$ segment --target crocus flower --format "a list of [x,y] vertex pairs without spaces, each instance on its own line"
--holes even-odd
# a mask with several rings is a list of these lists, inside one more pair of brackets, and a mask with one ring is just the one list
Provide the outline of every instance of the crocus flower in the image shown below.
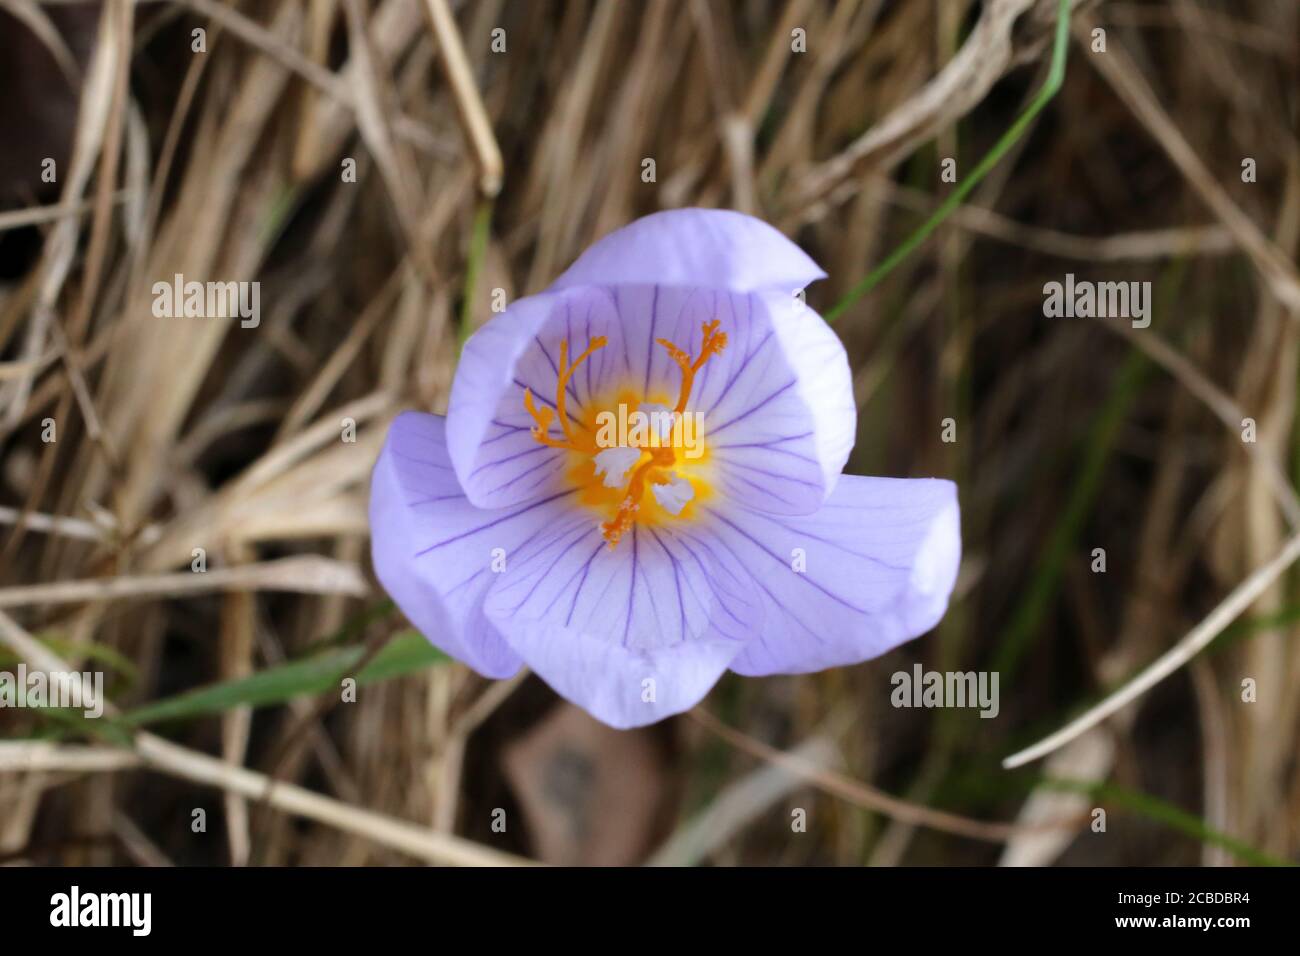
[[796,292],[825,275],[805,253],[768,225],[736,212],[690,209],[651,214],[599,240],[544,292],[517,301],[468,340],[457,368],[446,417],[408,412],[395,418],[373,473],[370,510],[375,572],[397,604],[428,640],[483,675],[503,679],[527,664],[559,693],[615,728],[643,725],[694,706],[727,669],[746,675],[810,672],[873,658],[934,627],[946,609],[961,556],[958,507],[953,483],[840,475],[855,440],[856,414],[846,353],[836,335]]

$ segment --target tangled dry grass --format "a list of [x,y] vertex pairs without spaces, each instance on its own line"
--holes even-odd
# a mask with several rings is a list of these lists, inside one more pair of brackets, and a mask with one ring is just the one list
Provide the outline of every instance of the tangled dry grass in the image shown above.
[[[558,701],[535,677],[492,685],[450,662],[363,685],[344,703],[337,684],[111,733],[37,712],[0,711],[0,858],[8,862],[310,864],[488,862],[1220,864],[1300,859],[1300,579],[1290,567],[1257,582],[1245,615],[1171,676],[1034,767],[1008,771],[1001,763],[1156,660],[1300,531],[1296,397],[1300,309],[1300,10],[1291,0],[1072,2],[1070,64],[1059,93],[930,240],[837,318],[853,363],[861,423],[851,473],[952,476],[961,488],[966,558],[951,612],[936,632],[864,666],[801,677],[725,680],[696,713],[641,732],[613,733]],[[105,668],[117,715],[325,652],[344,675],[380,657],[405,628],[367,570],[366,481],[389,420],[402,408],[444,409],[460,339],[488,316],[493,289],[512,297],[541,289],[592,240],[646,212],[683,205],[728,206],[766,218],[797,240],[831,275],[808,299],[827,312],[956,188],[939,175],[944,157],[966,176],[1046,81],[1058,0],[803,0],[603,2],[336,0],[50,3],[0,1],[0,327],[0,663]],[[891,708],[889,674],[919,661],[929,668],[1000,673],[1001,714]],[[1152,326],[1043,316],[1043,285],[1069,272],[1094,281],[1151,281],[1155,294]],[[155,318],[152,285],[175,275],[261,283],[261,321]]]

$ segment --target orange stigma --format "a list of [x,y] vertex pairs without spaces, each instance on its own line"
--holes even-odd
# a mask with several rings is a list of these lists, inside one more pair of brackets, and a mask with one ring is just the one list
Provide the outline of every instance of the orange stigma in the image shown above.
[[665,348],[671,357],[681,368],[682,378],[678,400],[675,410],[679,414],[684,412],[692,390],[695,373],[703,366],[712,355],[721,353],[727,342],[726,333],[717,332],[720,325],[720,319],[702,324],[703,339],[699,357],[693,360],[690,355],[670,341],[660,338],[655,341]]
[[[569,380],[578,367],[596,351],[607,345],[607,339],[602,335],[591,340],[587,348],[570,367],[568,363],[567,340],[561,340],[559,347],[560,358],[555,403],[555,413],[548,407],[536,408],[530,389],[524,387],[524,407],[536,423],[531,432],[535,440],[546,446],[580,452],[586,452],[576,444],[566,412],[566,388]],[[558,419],[565,436],[565,442],[549,437],[549,427],[553,414],[558,414]]]

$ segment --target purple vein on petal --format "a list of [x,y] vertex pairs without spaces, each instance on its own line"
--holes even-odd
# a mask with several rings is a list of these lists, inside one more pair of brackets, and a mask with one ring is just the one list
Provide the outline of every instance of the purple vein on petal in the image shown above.
[[[582,577],[575,589],[572,602],[565,621],[566,627],[570,625],[582,590],[585,585],[592,564],[606,544],[602,538],[597,544],[595,548],[582,567]],[[567,581],[565,587],[569,586]]]
[[490,438],[484,439],[480,444],[481,447],[491,444],[506,438],[513,437],[515,433],[531,431],[529,427],[525,426],[508,424],[497,419],[491,419],[490,424],[504,429],[503,432]]
[[723,607],[724,611],[734,617],[721,601],[717,601],[716,586],[708,568],[693,550],[686,543],[684,536],[680,536],[675,539],[691,557],[700,569],[705,579],[709,583],[711,592],[711,599],[706,601],[696,590],[694,584],[688,575],[686,582],[691,595],[704,611],[708,613],[710,608],[716,604]]
[[[743,629],[747,624],[729,608],[726,601],[717,600],[718,585],[709,568],[699,556],[686,542],[686,536],[678,536],[678,541],[700,568],[705,578],[709,582],[715,598],[712,604],[719,607]],[[696,542],[717,562],[716,557],[705,541],[700,540]],[[692,593],[701,604],[707,608],[711,604],[706,604],[695,592],[688,578],[688,583],[691,587]],[[743,582],[732,572],[728,569],[729,573],[739,586],[749,582]]]
[[[777,562],[783,569],[788,567],[785,559],[773,553],[766,545],[718,512],[709,512],[717,519],[730,527],[738,534],[746,539],[757,548]],[[847,609],[860,613],[868,613],[867,609],[858,607],[852,603],[827,589],[809,576],[803,574],[800,579]]]
[[433,470],[450,472],[455,470],[451,466],[438,464],[427,459],[419,458],[391,448],[390,451],[395,456]]
[[[504,483],[486,491],[485,494],[494,494],[509,488],[517,482],[542,468],[560,463],[554,458],[548,458],[541,461],[520,472]],[[550,475],[543,475],[535,479],[531,487],[535,487],[547,479]]]
[[[825,640],[811,627],[804,621],[802,617],[785,604],[782,600],[767,587],[758,575],[754,575],[751,582],[757,587],[778,607],[785,611],[789,617],[794,619],[817,643],[824,644]],[[720,546],[724,548],[738,561],[742,560],[736,552],[726,541],[719,537],[718,542]],[[702,542],[702,546],[712,554],[711,549]],[[785,561],[778,561],[785,567]],[[831,595],[834,600],[840,600]]]
[[726,449],[769,449],[776,453],[791,455],[815,463],[815,459],[809,458],[787,449],[780,449],[775,446],[795,441],[812,438],[815,432],[808,431],[796,435],[786,436],[767,441],[730,444],[720,444],[714,443],[712,446],[715,451]]
[[[611,299],[613,303],[614,313],[617,319],[621,321],[622,317],[622,310],[620,302],[619,287],[615,286],[609,292]],[[622,345],[625,369],[630,374],[632,370],[632,366],[628,349],[628,335],[624,333],[619,335]]]
[[[403,433],[403,442],[415,441],[433,447],[440,457],[445,457],[445,449],[444,444],[421,434],[417,431],[406,429]],[[421,460],[412,458],[411,460]]]
[[[749,347],[754,333],[752,321],[753,315],[752,292],[746,295],[749,307],[744,327],[744,343],[737,342],[738,353],[743,356],[735,360],[731,373],[706,415],[711,415],[727,396],[734,385],[750,365],[753,359],[764,347],[774,333],[770,327],[760,342],[751,351]],[[735,312],[733,304],[733,317]]]
[[728,470],[735,469],[742,469],[772,480],[794,483],[815,489],[822,488],[821,482],[811,481],[783,473],[772,471],[738,461],[728,460]]
[[876,556],[855,551],[846,547],[841,543],[831,538],[827,538],[802,528],[797,530],[765,513],[746,509],[756,520],[765,520],[782,528],[789,532],[802,538],[817,541],[830,546],[842,552],[867,561],[884,568],[902,573],[909,573],[911,569],[907,566],[892,564]]
[[464,492],[458,491],[453,493],[415,500],[405,502],[407,507],[414,508],[442,501],[457,499],[464,499]]
[[[555,556],[548,565],[539,565],[535,580],[526,595],[513,607],[512,612],[518,612],[532,597],[538,588],[548,577],[547,571],[553,567],[574,547],[578,545],[586,535],[586,529],[579,527],[575,529],[568,529],[570,533],[577,531],[568,545]],[[551,547],[559,543],[559,539],[563,537],[563,532],[538,549],[537,554],[530,557],[535,559]],[[567,581],[564,586],[558,590],[539,617],[546,615],[567,586]]]
[[655,343],[655,335],[658,317],[658,303],[660,291],[659,284],[654,284],[650,312],[650,319],[647,349],[644,387],[643,394],[648,394],[650,385],[651,367],[653,363]]
[[502,516],[488,523],[466,531],[435,543],[417,552],[414,556],[419,557],[452,543],[475,535],[560,499],[576,494],[576,489],[571,489],[530,503],[521,509]]
[[739,475],[732,474],[727,477],[728,482],[734,481],[738,482],[742,482],[754,489],[762,495],[766,495],[792,507],[795,506],[796,503],[772,490],[772,489]]
[[707,414],[711,416],[727,397],[744,374],[752,370],[755,357],[763,350],[767,342],[774,334],[772,330],[768,330],[764,337],[753,351],[737,362],[730,375]]
[[552,456],[548,456],[548,460],[552,457],[558,457],[553,454],[559,450],[548,446],[534,443],[523,450],[514,453],[502,458],[489,460],[480,464],[472,470],[469,477],[474,478],[486,469],[509,463],[539,452],[551,452]]
[[632,530],[632,560],[629,591],[622,644],[625,648],[635,603],[636,582],[638,567],[637,532],[637,526],[633,523]]
[[449,598],[458,591],[472,582],[486,572],[486,568],[480,568],[468,577],[447,590],[445,597]]
[[671,564],[673,572],[674,584],[679,611],[679,631],[684,637],[687,632],[685,602],[680,577],[678,560],[669,551],[659,536],[651,527],[646,530],[667,557]]
[[[592,366],[597,356],[593,356],[586,364],[585,370],[586,386],[586,396],[585,400],[589,402],[592,397],[592,386],[591,382]],[[584,323],[585,321],[585,333],[586,339],[589,343],[592,339],[591,332],[591,307],[589,303]],[[602,371],[603,367],[604,358],[601,353],[597,353],[602,363]]]
[[785,392],[794,387],[797,383],[796,379],[791,380],[763,399],[723,424],[710,430],[710,434],[715,436],[722,431],[760,410]]

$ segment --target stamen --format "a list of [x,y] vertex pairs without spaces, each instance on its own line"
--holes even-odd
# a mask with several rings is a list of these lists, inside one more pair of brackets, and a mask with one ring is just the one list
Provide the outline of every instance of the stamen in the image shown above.
[[689,482],[677,476],[675,472],[671,471],[656,477],[650,489],[658,505],[676,517],[695,496],[694,488]]
[[625,486],[627,473],[639,462],[642,453],[640,448],[619,447],[605,448],[594,456],[594,473],[597,478],[603,476],[603,483],[605,487],[617,489]]

